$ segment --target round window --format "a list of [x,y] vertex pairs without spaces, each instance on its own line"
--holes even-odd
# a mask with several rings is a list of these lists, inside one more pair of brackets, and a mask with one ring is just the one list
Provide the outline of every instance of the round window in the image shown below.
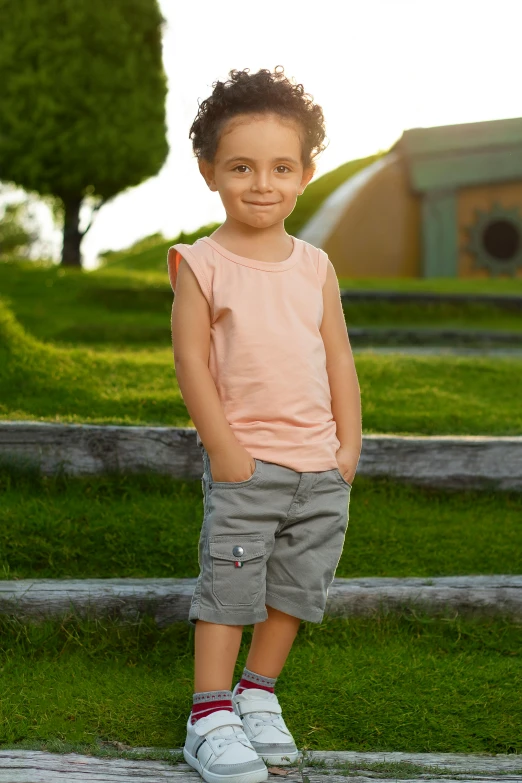
[[520,228],[509,220],[496,220],[488,224],[483,232],[483,240],[484,246],[489,255],[501,261],[508,261],[515,257],[519,251],[521,243]]
[[515,275],[522,266],[522,219],[518,207],[507,207],[496,202],[488,211],[475,210],[475,222],[466,228],[469,234],[469,243],[462,248],[473,255],[475,266],[486,269],[491,275],[504,274]]

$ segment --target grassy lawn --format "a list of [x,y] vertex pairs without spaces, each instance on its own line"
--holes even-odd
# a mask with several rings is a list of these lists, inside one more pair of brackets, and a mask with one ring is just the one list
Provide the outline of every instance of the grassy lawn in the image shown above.
[[[139,253],[113,254],[118,257],[103,270],[86,272],[30,263],[0,263],[0,293],[21,325],[34,337],[69,347],[88,346],[97,348],[132,349],[143,347],[168,347],[170,343],[170,316],[173,297],[166,270],[166,253],[171,241],[159,246],[154,246]],[[520,331],[522,339],[522,319],[519,314],[491,304],[411,303],[395,304],[387,302],[345,302],[344,307],[348,329],[355,326],[484,329],[496,331]],[[379,280],[341,280],[340,285],[347,288],[464,292],[473,291],[489,294],[500,293],[522,293],[522,280]],[[133,269],[134,258],[154,253],[161,255],[161,262]]]
[[[192,426],[176,380],[171,349],[145,349],[123,352],[108,348],[102,352],[86,348],[61,348],[38,340],[24,330],[7,308],[0,303],[0,418],[9,420],[28,419],[48,421]],[[356,363],[362,390],[365,432],[441,434],[479,434],[508,435],[522,433],[522,409],[519,392],[522,379],[522,361],[508,358],[423,357],[365,353],[356,356]]]
[[[405,614],[398,617],[344,620],[327,618],[322,624],[304,623],[277,687],[287,722],[300,748],[366,751],[457,752],[521,753],[522,745],[520,730],[522,719],[522,627],[499,619],[482,621]],[[119,741],[131,746],[180,747],[185,740],[185,723],[191,706],[193,630],[183,623],[159,631],[147,617],[139,623],[79,622],[70,617],[59,623],[25,626],[7,618],[0,618],[0,688],[0,743],[10,748],[21,742],[56,741],[94,744],[98,741]],[[245,661],[251,628],[246,628],[235,674],[237,680]]]
[[[4,469],[0,474],[2,544],[0,548],[0,578],[39,578],[194,577],[198,575],[197,546],[203,511],[200,479],[185,481],[155,475],[112,478],[67,478],[43,477]],[[456,492],[410,487],[383,480],[359,479],[352,490],[349,525],[337,577],[379,576],[433,576],[467,574],[522,574],[521,493],[500,492]]]
[[519,332],[522,345],[522,310],[518,312],[506,310],[489,304],[473,303],[458,304],[454,303],[407,303],[395,304],[388,302],[355,302],[345,301],[344,306],[345,318],[349,332],[352,326],[367,326],[385,328],[418,328],[427,327],[443,329],[465,329]]
[[[326,619],[320,624],[304,623],[278,684],[278,693],[299,747],[311,749],[522,753],[519,725],[522,718],[522,625],[499,618],[475,620],[452,616],[431,618],[418,611],[370,619]],[[61,621],[25,626],[12,618],[0,616],[0,744],[9,747],[88,749],[100,754],[101,742],[162,748],[182,746],[191,701],[193,666],[193,629],[184,623],[158,630],[150,618],[126,624],[69,617]],[[197,543],[202,513],[200,481],[178,481],[156,476],[90,479],[50,478],[5,469],[0,474],[3,578],[194,576],[197,572]],[[394,485],[386,481],[358,480],[353,488],[349,528],[337,575],[430,575],[466,573],[520,573],[522,550],[520,527],[522,496],[512,493],[445,492]],[[237,680],[245,662],[251,629],[247,627],[235,674]]]
[[166,250],[164,260],[165,270],[163,274],[116,270],[103,273],[64,269],[57,266],[40,266],[36,264],[0,263],[0,291],[18,320],[29,333],[39,339],[73,346],[77,345],[138,347],[148,345],[168,346],[170,341],[170,317],[173,295],[166,273]]

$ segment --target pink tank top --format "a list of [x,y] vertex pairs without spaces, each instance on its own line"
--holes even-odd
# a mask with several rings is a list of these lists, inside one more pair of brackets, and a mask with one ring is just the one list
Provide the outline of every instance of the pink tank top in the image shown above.
[[300,472],[325,470],[337,467],[336,452],[340,445],[331,408],[331,395],[326,366],[326,354],[320,330],[323,312],[322,288],[326,279],[328,256],[323,250],[293,236],[292,254],[282,262],[264,262],[234,254],[209,237],[203,237],[191,245],[178,243],[168,250],[169,279],[175,292],[179,262],[184,258],[191,268],[210,307],[211,325],[209,367],[228,422],[237,439],[253,457],[289,467]]

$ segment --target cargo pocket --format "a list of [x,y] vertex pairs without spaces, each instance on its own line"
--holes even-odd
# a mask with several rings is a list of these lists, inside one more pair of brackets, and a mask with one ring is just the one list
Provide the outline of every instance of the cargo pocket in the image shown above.
[[265,574],[266,565],[265,561],[266,547],[263,537],[258,534],[241,534],[235,535],[228,534],[209,537],[209,549],[212,562],[212,592],[222,606],[249,606],[253,604],[261,591]]

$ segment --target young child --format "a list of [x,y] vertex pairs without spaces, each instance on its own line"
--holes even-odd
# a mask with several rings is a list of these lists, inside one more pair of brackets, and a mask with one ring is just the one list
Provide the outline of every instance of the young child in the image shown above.
[[[200,171],[210,189],[219,193],[227,218],[213,234],[190,245],[179,243],[168,249],[168,270],[175,295],[172,316],[174,362],[181,393],[196,428],[204,466],[202,478],[204,516],[199,543],[200,570],[188,618],[195,627],[195,689],[183,757],[210,783],[255,783],[268,779],[267,764],[289,764],[299,756],[274,689],[302,620],[320,623],[346,535],[350,492],[361,450],[361,416],[359,387],[344,318],[336,272],[325,252],[285,232],[284,222],[315,172],[314,158],[324,147],[325,130],[322,108],[278,67],[273,71],[230,70],[228,82],[214,82],[212,95],[201,103],[190,132]],[[230,690],[244,624],[255,624],[252,642],[241,680]]]

